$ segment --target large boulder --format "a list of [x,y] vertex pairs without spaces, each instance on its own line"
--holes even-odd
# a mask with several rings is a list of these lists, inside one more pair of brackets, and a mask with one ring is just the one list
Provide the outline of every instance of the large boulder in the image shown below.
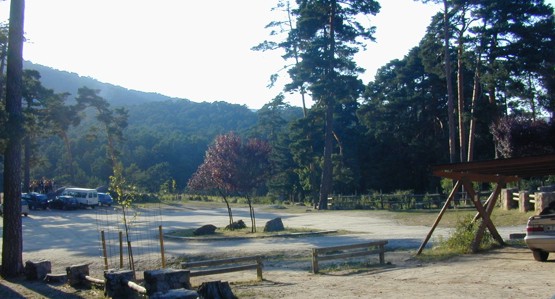
[[265,223],[264,232],[272,232],[281,231],[285,230],[284,226],[280,217],[276,218]]
[[204,225],[196,229],[193,233],[193,235],[197,236],[206,235],[210,235],[215,234],[215,230],[218,228],[216,226],[209,224],[208,225]]

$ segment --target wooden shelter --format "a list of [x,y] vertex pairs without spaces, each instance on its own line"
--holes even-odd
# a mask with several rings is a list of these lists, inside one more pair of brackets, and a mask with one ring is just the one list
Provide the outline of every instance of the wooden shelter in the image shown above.
[[[434,224],[419,249],[417,255],[421,253],[459,189],[463,187],[470,197],[477,212],[475,219],[482,218],[482,221],[471,245],[472,252],[478,251],[486,226],[494,239],[502,245],[505,243],[490,218],[492,212],[501,191],[501,189],[505,187],[506,183],[519,181],[520,179],[534,177],[540,177],[555,174],[555,154],[547,155],[504,159],[437,165],[432,168],[434,175],[455,180],[455,184],[449,196],[445,202]],[[483,205],[473,187],[473,182],[480,182],[495,183],[495,188]]]

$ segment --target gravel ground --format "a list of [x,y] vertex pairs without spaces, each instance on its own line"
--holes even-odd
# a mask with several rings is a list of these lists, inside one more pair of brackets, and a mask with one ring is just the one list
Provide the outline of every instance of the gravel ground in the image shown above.
[[[249,239],[194,242],[164,238],[164,246],[167,263],[178,268],[177,261],[182,258],[224,257],[260,254],[265,257],[264,282],[255,282],[256,274],[250,271],[192,279],[194,286],[208,280],[227,280],[231,282],[233,291],[241,298],[426,298],[432,297],[467,298],[551,298],[555,293],[554,282],[545,278],[553,276],[554,259],[542,264],[533,260],[531,252],[523,246],[510,246],[482,254],[466,255],[439,262],[423,262],[413,257],[430,228],[426,226],[404,226],[390,219],[375,216],[371,211],[342,211],[290,213],[286,210],[269,210],[260,208],[256,211],[258,225],[280,216],[286,227],[297,228],[303,227],[318,230],[345,230],[349,232],[306,237]],[[103,262],[99,231],[109,227],[117,227],[122,219],[110,217],[113,207],[93,210],[61,211],[37,211],[23,219],[24,243],[24,260],[49,259],[54,273],[64,273],[67,266],[89,262],[92,276],[102,277]],[[324,271],[315,275],[310,273],[310,248],[367,242],[374,240],[388,240],[385,267],[377,265],[376,257],[364,262]],[[222,208],[209,208],[176,205],[152,208],[155,212],[142,217],[134,214],[135,223],[154,222],[144,227],[151,228],[161,224],[164,232],[210,224],[222,227],[228,223],[227,211]],[[0,279],[0,298],[102,298],[102,289],[80,290],[64,285],[53,285],[20,279],[10,282]],[[160,268],[159,247],[155,236],[145,234],[143,239],[139,238],[132,241],[138,268],[155,269]],[[498,228],[502,237],[508,239],[510,233],[523,233],[524,226]],[[248,209],[234,209],[234,220],[242,219],[248,224]],[[437,228],[432,239],[449,234],[449,229]],[[118,262],[117,254],[110,250],[110,268]]]

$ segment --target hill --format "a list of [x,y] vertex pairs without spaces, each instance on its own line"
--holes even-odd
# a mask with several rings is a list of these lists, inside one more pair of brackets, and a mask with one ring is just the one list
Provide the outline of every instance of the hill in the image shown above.
[[150,93],[128,89],[108,83],[101,82],[93,78],[81,76],[75,73],[60,70],[26,61],[24,63],[24,69],[30,69],[37,70],[41,75],[41,81],[44,86],[58,93],[68,92],[73,96],[77,95],[77,90],[84,86],[93,89],[100,90],[100,95],[108,101],[112,106],[125,106],[129,105],[172,100],[179,100],[176,98],[170,97],[157,93]]

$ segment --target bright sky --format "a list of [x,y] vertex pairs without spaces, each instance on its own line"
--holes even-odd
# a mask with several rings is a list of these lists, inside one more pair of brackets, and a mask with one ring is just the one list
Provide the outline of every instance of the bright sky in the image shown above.
[[[223,101],[245,105],[256,110],[275,97],[289,80],[286,72],[282,72],[278,86],[268,90],[269,78],[286,64],[281,57],[281,52],[256,52],[249,49],[270,37],[269,30],[264,28],[270,21],[281,20],[283,15],[271,12],[278,0],[198,0],[26,0],[25,29],[27,41],[24,47],[24,59],[43,65],[72,72],[131,89],[157,93],[199,102]],[[377,42],[370,44],[365,52],[357,56],[357,63],[368,71],[361,77],[365,83],[372,79],[377,69],[393,59],[401,58],[421,40],[433,14],[439,11],[439,7],[410,0],[380,0],[382,10],[376,17],[368,17],[371,24],[377,27]],[[9,1],[0,1],[0,21],[7,21],[9,14]],[[293,95],[286,97],[291,105],[301,106],[300,96]]]

